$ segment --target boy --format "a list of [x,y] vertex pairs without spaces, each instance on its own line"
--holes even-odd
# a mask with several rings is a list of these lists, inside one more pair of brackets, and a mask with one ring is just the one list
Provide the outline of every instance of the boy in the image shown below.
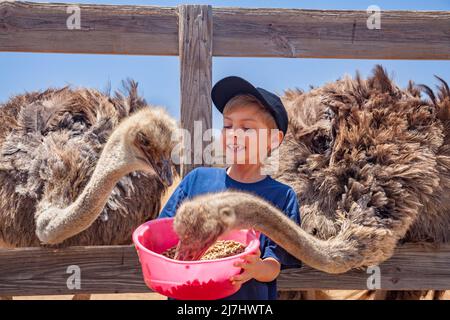
[[[192,170],[179,184],[162,210],[159,217],[173,217],[180,204],[184,199],[208,192],[216,192],[231,188],[252,193],[263,198],[276,206],[290,218],[300,224],[298,201],[295,193],[292,188],[273,179],[268,175],[262,173],[262,160],[266,152],[270,152],[279,146],[287,130],[288,120],[287,113],[279,97],[261,88],[257,88],[242,78],[232,76],[223,79],[214,86],[211,92],[211,98],[217,108],[224,115],[221,139],[228,160],[232,159],[231,165],[224,168],[202,167]],[[261,233],[260,242],[260,250],[255,254],[248,254],[244,260],[235,265],[243,269],[242,273],[229,280],[235,285],[241,287],[237,292],[225,299],[276,299],[276,280],[282,268],[299,266],[300,262],[290,255],[266,236]]]

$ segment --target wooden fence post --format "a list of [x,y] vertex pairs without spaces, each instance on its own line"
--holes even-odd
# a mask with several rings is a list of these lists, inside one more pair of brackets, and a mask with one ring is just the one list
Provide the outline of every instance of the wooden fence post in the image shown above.
[[179,19],[179,45],[180,67],[181,111],[181,127],[190,133],[186,137],[184,145],[185,150],[181,159],[181,176],[183,177],[194,168],[203,164],[203,151],[207,143],[202,140],[203,132],[212,127],[212,115],[210,94],[212,78],[212,7],[208,5],[182,5],[178,7]]

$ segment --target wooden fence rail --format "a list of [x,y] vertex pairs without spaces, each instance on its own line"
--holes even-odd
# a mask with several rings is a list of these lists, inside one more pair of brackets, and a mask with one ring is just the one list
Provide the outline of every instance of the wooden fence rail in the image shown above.
[[[320,10],[251,8],[213,8],[209,6],[199,6],[210,8],[212,16],[213,56],[342,58],[359,59],[450,59],[450,11],[381,11],[381,29],[369,29],[366,24],[370,14],[365,11],[347,10]],[[0,51],[128,54],[149,55],[179,55],[178,34],[178,16],[179,8],[171,7],[80,4],[80,13],[81,29],[67,29],[66,21],[70,15],[66,9],[74,4],[18,2],[0,2]]]
[[[137,255],[133,246],[93,246],[89,247],[73,247],[62,249],[26,248],[10,249],[0,249],[0,295],[48,295],[86,293],[131,293],[150,292],[143,280]],[[405,290],[410,289],[450,289],[450,246],[444,246],[438,249],[425,248],[417,245],[410,244],[399,247],[394,257],[380,265],[381,289]],[[336,289],[367,289],[367,281],[370,275],[367,270],[353,271],[344,274],[334,275],[321,272],[305,266],[299,269],[284,270],[278,280],[279,290]],[[80,290],[68,288],[67,281],[72,274],[68,268],[75,265],[80,268],[81,286]]]

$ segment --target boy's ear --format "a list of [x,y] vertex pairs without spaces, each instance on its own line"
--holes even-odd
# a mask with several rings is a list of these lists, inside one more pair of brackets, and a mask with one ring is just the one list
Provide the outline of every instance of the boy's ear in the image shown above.
[[283,140],[284,135],[282,131],[280,130],[272,130],[271,134],[270,135],[270,147],[269,154],[280,145],[282,140]]

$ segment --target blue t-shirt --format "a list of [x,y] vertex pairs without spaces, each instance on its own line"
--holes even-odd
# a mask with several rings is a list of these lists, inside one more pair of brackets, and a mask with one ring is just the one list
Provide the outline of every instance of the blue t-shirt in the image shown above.
[[[228,176],[225,168],[203,167],[198,167],[187,174],[177,187],[160,213],[159,218],[168,217],[173,217],[177,209],[184,199],[189,199],[201,194],[222,191],[229,189],[239,190],[255,194],[271,203],[278,208],[298,224],[300,224],[300,216],[297,196],[291,187],[287,185],[275,180],[269,176],[260,181],[253,183],[245,183],[237,181]],[[252,279],[242,285],[239,291],[225,299],[259,300],[276,299],[277,293],[276,280],[269,282],[262,282]],[[282,269],[293,267],[300,267],[301,262],[292,256],[265,235],[261,234],[260,241],[261,259],[271,257],[279,261]]]

